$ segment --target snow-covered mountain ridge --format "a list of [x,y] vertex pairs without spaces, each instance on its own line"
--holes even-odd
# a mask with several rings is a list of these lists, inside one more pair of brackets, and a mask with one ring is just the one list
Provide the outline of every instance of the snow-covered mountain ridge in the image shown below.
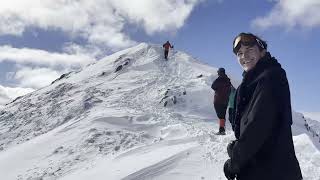
[[[217,68],[211,67],[196,60],[187,54],[176,50],[170,51],[169,60],[164,60],[161,46],[143,43],[136,46],[116,53],[88,66],[77,72],[73,72],[63,75],[49,86],[19,98],[5,106],[0,112],[0,173],[3,179],[132,179],[224,179],[222,168],[224,162],[227,158],[226,145],[234,137],[229,127],[226,137],[211,136],[211,132],[217,129],[218,124],[212,103],[213,93],[210,87],[213,80],[217,77],[216,72]],[[307,129],[302,115],[294,112],[294,123],[293,127],[295,147],[305,179],[317,179],[320,175],[320,147],[316,137],[312,137]],[[236,85],[240,82],[232,81]]]

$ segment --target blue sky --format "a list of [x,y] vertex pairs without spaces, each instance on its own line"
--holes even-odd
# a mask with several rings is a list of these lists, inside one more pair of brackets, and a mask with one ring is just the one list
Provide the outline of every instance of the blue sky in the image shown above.
[[170,40],[177,50],[185,51],[200,60],[215,67],[224,67],[231,76],[241,79],[242,70],[238,64],[231,50],[233,37],[241,32],[253,32],[268,42],[269,50],[279,61],[287,72],[291,90],[293,108],[300,111],[313,112],[320,112],[320,96],[319,69],[320,65],[318,53],[320,35],[320,2],[316,0],[303,1],[287,0],[218,0],[153,0],[125,0],[59,1],[52,0],[20,2],[16,0],[5,1],[0,8],[0,103],[3,96],[14,97],[49,84],[61,74],[83,66],[96,60],[105,55],[134,45],[140,42],[145,42],[162,44],[165,40]]

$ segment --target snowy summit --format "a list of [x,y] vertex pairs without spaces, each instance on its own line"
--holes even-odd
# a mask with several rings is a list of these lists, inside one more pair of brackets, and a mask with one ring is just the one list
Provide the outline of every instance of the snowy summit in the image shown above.
[[[165,180],[210,180],[226,179],[223,173],[223,165],[228,156],[226,150],[227,144],[235,138],[229,124],[227,124],[226,136],[215,136],[213,130],[218,129],[218,120],[212,104],[214,94],[210,87],[212,82],[217,78],[217,68],[204,64],[185,53],[175,50],[169,52],[168,61],[165,61],[162,46],[143,43],[136,46],[116,53],[87,66],[80,71],[65,74],[46,87],[18,98],[5,106],[0,111],[0,177],[4,180],[50,179],[73,180],[101,179],[114,180],[146,180],[150,179]],[[320,174],[320,123],[309,119],[305,119],[302,114],[294,112],[294,123],[292,127],[296,154],[300,164],[304,179],[319,180]],[[231,76],[233,86],[237,86],[239,82]]]

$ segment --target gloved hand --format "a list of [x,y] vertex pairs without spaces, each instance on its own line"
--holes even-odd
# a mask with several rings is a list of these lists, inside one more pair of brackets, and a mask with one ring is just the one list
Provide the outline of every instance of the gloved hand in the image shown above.
[[237,140],[233,140],[235,141],[231,141],[227,146],[227,152],[230,158],[231,158],[234,146]]
[[230,180],[234,180],[236,178],[236,174],[232,173],[230,169],[231,169],[231,159],[229,159],[225,162],[224,167],[224,173],[227,179]]

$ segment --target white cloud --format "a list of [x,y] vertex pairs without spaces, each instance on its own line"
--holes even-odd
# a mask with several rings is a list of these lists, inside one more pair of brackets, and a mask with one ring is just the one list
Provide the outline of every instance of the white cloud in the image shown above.
[[3,90],[0,85],[0,107],[11,101],[11,100],[8,96]]
[[21,96],[31,92],[35,90],[31,88],[17,88],[5,87],[0,85],[0,107],[6,105],[4,104],[8,103],[13,100],[19,96]]
[[21,35],[27,27],[35,27],[45,29],[57,29],[69,33],[74,36],[80,36],[86,38],[90,43],[95,44],[104,45],[112,49],[125,48],[136,43],[124,32],[124,28],[128,23],[143,27],[147,33],[151,34],[156,32],[171,31],[175,31],[183,26],[186,20],[195,6],[203,0],[111,0],[30,0],[26,1],[16,0],[6,0],[1,2],[0,11],[0,35],[6,34]]
[[[72,70],[78,69],[97,60],[93,57],[100,53],[98,47],[85,46],[81,46],[73,44],[68,44],[64,47],[65,53],[55,53],[37,49],[21,48],[23,49],[14,48],[10,46],[0,46],[0,62],[8,61],[15,62],[18,70],[15,72],[6,72],[6,80],[12,83],[14,83],[21,87],[27,88],[32,88],[37,89],[49,85],[52,81],[56,79],[63,73],[68,72]],[[5,102],[7,101],[4,96],[2,98]]]
[[253,26],[264,29],[275,26],[283,26],[289,29],[297,27],[307,28],[311,28],[315,27],[320,26],[320,0],[277,0],[275,5],[269,14],[263,17],[259,17],[255,19],[252,23]]
[[132,26],[142,27],[149,34],[160,32],[173,32],[182,27],[196,5],[205,0],[30,0],[26,1],[16,0],[2,0],[0,8],[0,35],[9,35],[21,36],[27,28],[39,28],[45,30],[57,30],[65,32],[72,38],[76,38],[81,37],[88,41],[88,44],[80,45],[70,43],[65,45],[63,48],[64,53],[56,53],[43,50],[27,48],[16,48],[9,45],[0,46],[0,63],[6,61],[15,62],[18,66],[22,65],[17,72],[11,72],[7,74],[7,80],[13,80],[18,84],[24,87],[40,88],[49,84],[61,74],[70,70],[81,67],[94,61],[100,56],[106,54],[106,51],[116,51],[136,44],[125,31],[125,27]]
[[38,68],[22,67],[22,68],[18,70],[15,74],[14,79],[18,81],[20,87],[25,87],[37,89],[45,86],[50,85],[50,83],[59,77],[63,73],[58,71],[57,71],[47,68]]
[[185,20],[187,19],[195,5],[200,2],[197,0],[187,0],[183,1],[173,0],[159,0],[155,1],[145,0],[134,1],[130,0],[110,0],[114,7],[118,10],[120,15],[122,15],[128,19],[132,22],[137,24],[141,22],[147,33],[151,34],[155,32],[167,31],[174,30],[181,28],[184,24]]
[[[92,60],[90,61],[93,61],[95,57],[96,57],[104,53],[99,47],[88,44],[86,45],[81,45],[69,42],[70,43],[65,43],[62,49],[63,49],[63,51],[69,54],[71,54],[83,56],[85,57],[86,56]],[[93,58],[90,58],[91,57]]]
[[21,48],[23,49],[14,48],[10,46],[0,46],[0,62],[6,61],[10,61],[15,62],[19,64],[25,64],[44,65],[53,67],[56,66],[80,67],[81,67],[94,61],[96,60],[92,57],[88,55],[79,53],[74,54],[58,53],[54,53],[42,50],[37,49]]

